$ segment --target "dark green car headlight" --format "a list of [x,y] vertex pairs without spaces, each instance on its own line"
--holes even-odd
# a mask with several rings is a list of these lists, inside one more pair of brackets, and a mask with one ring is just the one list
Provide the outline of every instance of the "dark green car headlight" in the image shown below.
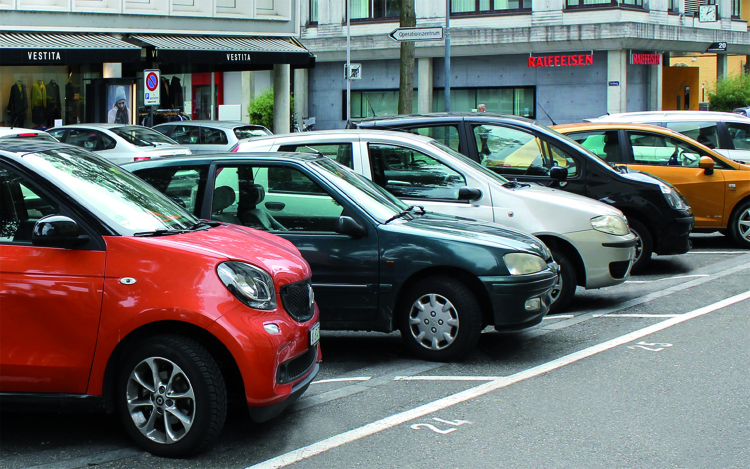
[[246,305],[254,309],[267,310],[275,309],[277,304],[273,280],[270,274],[259,268],[246,263],[234,261],[228,261],[220,264],[217,268],[217,273],[220,279],[233,295]]

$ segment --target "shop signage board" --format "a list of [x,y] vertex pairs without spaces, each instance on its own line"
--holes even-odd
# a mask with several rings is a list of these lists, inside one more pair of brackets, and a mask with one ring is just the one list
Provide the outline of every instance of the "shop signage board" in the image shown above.
[[661,61],[662,57],[661,54],[649,53],[630,53],[630,64],[635,65],[661,65]]
[[440,40],[444,39],[444,29],[441,25],[440,27],[428,27],[406,28],[400,28],[396,29],[389,34],[390,38],[398,42],[413,41],[436,40]]
[[150,69],[152,70],[144,70],[144,105],[149,106],[160,105],[160,70]]
[[585,66],[589,65],[593,65],[593,54],[581,54],[569,55],[564,55],[534,56],[529,56],[528,61],[528,68],[549,67]]

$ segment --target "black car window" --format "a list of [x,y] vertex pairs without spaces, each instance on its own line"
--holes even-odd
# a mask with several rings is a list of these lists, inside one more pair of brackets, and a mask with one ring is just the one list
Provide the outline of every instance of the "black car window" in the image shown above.
[[59,213],[58,205],[31,189],[23,177],[8,169],[0,168],[0,243],[7,243],[30,244],[32,232],[35,222],[44,216]]
[[400,198],[417,198],[447,200],[456,200],[458,196],[458,189],[466,185],[466,179],[462,174],[430,156],[408,148],[393,145],[369,143],[369,149],[370,161],[373,181],[393,194]]
[[315,144],[306,145],[296,144],[281,146],[278,151],[313,153],[319,153],[333,159],[339,163],[350,168],[353,168],[352,156],[352,143]]
[[234,134],[237,139],[243,139],[261,136],[271,135],[270,131],[264,127],[258,126],[245,126],[243,127],[238,127],[233,129]]
[[750,124],[741,123],[727,122],[726,125],[735,150],[750,150]]
[[114,149],[116,146],[116,140],[107,135],[102,133],[101,135],[100,133],[100,145],[99,149],[104,150]]
[[714,122],[667,122],[666,127],[689,137],[713,149],[718,148],[718,135],[717,124]]
[[325,190],[308,176],[295,168],[276,165],[257,164],[221,167],[217,169],[212,207],[212,219],[240,224],[265,231],[283,231],[325,233],[335,233],[337,220],[344,208]]
[[[628,131],[628,137],[633,153],[634,163],[648,165],[698,167],[701,156],[705,156],[706,151],[677,138],[655,133],[636,131]],[[730,167],[720,160],[715,159],[715,168],[720,169],[727,169]]]
[[415,127],[407,129],[402,129],[414,133],[430,137],[443,143],[450,148],[456,151],[459,151],[459,131],[457,125],[441,125],[439,126],[433,126]]
[[224,145],[228,144],[228,140],[226,135],[224,131],[210,128],[206,127],[201,127],[201,134],[200,143],[205,144],[209,144]]
[[579,168],[575,158],[574,158],[566,151],[549,142],[548,146],[550,153],[550,158],[543,159],[547,165],[545,169],[545,175],[548,175],[551,168],[555,166],[565,168],[567,171],[567,176],[571,178],[579,175]]
[[502,175],[511,177],[518,175],[547,176],[552,165],[545,160],[544,144],[542,140],[531,133],[513,128],[489,124],[475,125],[473,131],[481,164]]
[[53,129],[48,131],[48,133],[61,142],[65,142],[65,135],[68,131],[65,129]]
[[72,128],[68,134],[65,143],[84,148],[90,151],[94,151],[98,149],[99,132],[93,130]]
[[594,130],[590,131],[572,133],[566,134],[571,138],[586,148],[590,150],[599,158],[609,163],[624,163],[617,130]]

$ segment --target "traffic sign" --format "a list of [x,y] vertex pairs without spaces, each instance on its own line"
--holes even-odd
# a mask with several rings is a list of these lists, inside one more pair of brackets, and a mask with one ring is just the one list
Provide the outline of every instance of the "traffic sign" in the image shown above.
[[444,27],[417,27],[415,28],[399,28],[392,31],[389,35],[392,39],[399,42],[412,41],[435,40],[440,40],[444,39]]
[[344,64],[345,74],[345,79],[354,80],[362,78],[361,73],[361,63],[350,63],[349,72],[347,74],[347,66],[348,65]]
[[144,105],[151,106],[160,104],[160,70],[144,70]]

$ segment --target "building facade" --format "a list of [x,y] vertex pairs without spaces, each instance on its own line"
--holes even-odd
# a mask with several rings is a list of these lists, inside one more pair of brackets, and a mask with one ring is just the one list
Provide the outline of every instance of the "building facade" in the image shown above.
[[[294,70],[314,67],[314,57],[298,41],[300,30],[300,0],[0,0],[0,98],[3,125],[26,127],[48,127],[79,122],[105,122],[115,100],[126,96],[129,123],[146,123],[152,109],[143,103],[150,86],[157,86],[160,99],[155,119],[174,120],[187,116],[196,119],[217,119],[225,115],[247,119],[246,107],[257,92],[268,87],[276,88],[279,131],[289,131],[291,83]],[[145,70],[158,70],[151,83],[147,83]]]
[[[418,28],[446,28],[451,47],[446,51],[445,40],[415,40],[416,50],[414,112],[445,111],[445,88],[448,83],[450,111],[471,111],[483,102],[487,110],[526,116],[545,124],[573,122],[607,113],[664,109],[699,109],[698,72],[690,67],[670,67],[671,56],[706,55],[709,49],[721,49],[708,54],[719,76],[726,76],[730,56],[739,56],[742,65],[750,51],[750,35],[747,24],[750,0],[447,0],[414,0]],[[315,116],[317,129],[345,127],[348,100],[352,119],[397,113],[400,44],[388,35],[399,27],[399,0],[306,0],[302,5],[301,42],[316,55],[316,67],[308,71],[307,88],[298,82],[294,92],[308,92],[306,115]],[[351,63],[361,64],[359,79],[349,81],[351,91],[347,99],[345,73],[347,42]],[[448,81],[444,70],[447,58],[451,67]],[[347,27],[347,2],[352,5]],[[452,12],[446,18],[448,3]]]

